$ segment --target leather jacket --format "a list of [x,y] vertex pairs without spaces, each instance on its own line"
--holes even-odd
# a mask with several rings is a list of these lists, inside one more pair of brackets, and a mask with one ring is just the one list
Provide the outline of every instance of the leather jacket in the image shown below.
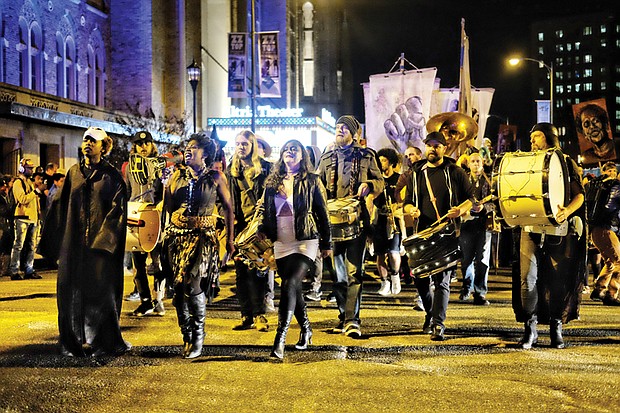
[[[322,251],[331,249],[331,231],[326,202],[325,190],[317,174],[308,173],[305,178],[295,177],[293,188],[293,203],[295,218],[295,240],[302,240],[319,239],[319,247]],[[277,241],[277,223],[275,202],[276,188],[266,187],[264,198],[264,212],[259,227],[259,231],[264,233],[272,241]]]

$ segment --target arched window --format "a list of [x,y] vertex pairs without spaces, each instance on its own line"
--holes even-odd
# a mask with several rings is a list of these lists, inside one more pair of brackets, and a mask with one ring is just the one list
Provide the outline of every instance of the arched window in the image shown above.
[[39,91],[44,91],[44,82],[43,51],[44,45],[42,29],[39,23],[38,16],[39,15],[37,6],[31,0],[27,0],[24,4],[21,11],[19,21],[19,43],[17,47],[19,54],[19,62],[20,86]]
[[77,63],[76,59],[77,53],[74,38],[74,28],[73,19],[67,14],[61,20],[59,29],[56,36],[57,52],[56,65],[57,63],[57,94],[59,96],[75,100],[77,99]]
[[107,78],[105,70],[105,50],[103,40],[99,30],[95,29],[92,34],[89,42],[87,54],[88,58],[88,103],[100,106],[104,106],[105,100],[105,86]]

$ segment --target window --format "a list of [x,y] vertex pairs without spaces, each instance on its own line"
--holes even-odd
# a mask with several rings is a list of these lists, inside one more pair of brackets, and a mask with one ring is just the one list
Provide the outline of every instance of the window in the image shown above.
[[607,40],[605,39],[601,39],[600,42],[601,47],[605,48],[606,46],[607,48]]
[[541,56],[545,55],[544,54],[544,49],[541,45],[538,49],[538,54]]
[[592,63],[592,55],[588,54],[584,56],[584,63]]
[[544,90],[543,88],[539,88],[538,92],[539,96],[543,96],[544,94]]
[[576,83],[574,86],[575,86],[575,92],[580,92],[581,86],[581,84],[580,83]]
[[557,44],[555,48],[556,52],[563,52],[564,50],[564,46],[561,44]]
[[575,64],[580,64],[580,56],[575,56]]
[[0,82],[6,82],[6,59],[5,36],[4,32],[5,28],[4,20],[0,14]]
[[605,89],[606,91],[606,81],[605,83],[604,81],[600,83],[600,89],[604,91]]
[[43,42],[42,31],[37,21],[33,21],[28,23],[22,16],[19,21],[19,43],[17,47],[19,54],[19,68],[20,86],[39,91],[44,91],[43,72]]
[[63,39],[59,34],[57,37],[57,50],[58,54],[57,63],[57,94],[58,96],[75,100],[77,99],[76,87],[77,71],[75,42],[71,36],[69,36]]
[[583,31],[583,35],[591,35],[592,33],[592,28],[591,26],[588,26],[584,27]]
[[584,77],[592,77],[592,69],[585,69],[584,72]]
[[557,38],[562,38],[563,36],[563,31],[561,30],[557,30],[556,29],[555,34]]
[[560,94],[564,93],[564,89],[563,85],[556,85],[555,88],[555,92],[559,94]]
[[600,28],[600,32],[602,33],[606,33],[607,29],[606,30],[606,25],[601,25]]
[[540,32],[538,34],[538,41],[542,42],[543,40],[544,42],[544,33]]
[[616,82],[615,85],[616,90],[620,90],[620,82]]
[[580,102],[580,98],[575,98],[575,104],[581,103]]
[[592,91],[592,83],[584,83],[584,91]]
[[566,85],[566,91],[567,93],[571,93],[572,91],[572,86],[570,85]]
[[105,100],[105,85],[107,78],[105,71],[105,51],[101,33],[99,30],[95,29],[91,35],[91,40],[89,43],[87,54],[88,58],[88,103],[100,106],[104,106]]
[[566,49],[567,51],[571,51],[572,49],[572,45],[571,43],[567,43],[566,45]]
[[580,42],[575,42],[575,49],[577,52],[580,48]]
[[564,72],[562,71],[556,71],[555,74],[556,79],[562,80],[563,78],[564,80]]

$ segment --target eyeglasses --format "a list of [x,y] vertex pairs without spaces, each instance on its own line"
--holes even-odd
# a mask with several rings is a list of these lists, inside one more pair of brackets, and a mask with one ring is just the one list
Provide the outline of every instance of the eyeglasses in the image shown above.
[[283,148],[283,153],[289,151],[293,153],[296,153],[302,151],[300,150],[302,149],[297,146],[292,145]]

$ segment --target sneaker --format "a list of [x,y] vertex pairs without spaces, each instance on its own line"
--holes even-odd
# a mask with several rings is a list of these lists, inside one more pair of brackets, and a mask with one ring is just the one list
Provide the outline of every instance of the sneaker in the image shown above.
[[25,279],[42,279],[42,276],[41,276],[34,271],[28,274],[25,274],[24,280]]
[[425,317],[425,319],[422,330],[423,334],[430,334],[433,332],[432,327],[432,316],[429,314],[428,313]]
[[417,311],[425,311],[422,299],[421,298],[418,293],[415,293],[414,300],[414,304],[413,309]]
[[136,316],[140,317],[146,315],[151,314],[154,310],[153,302],[150,300],[146,300],[141,302],[137,309],[133,311],[133,315]]
[[474,296],[473,303],[475,305],[482,306],[486,306],[490,305],[490,302],[483,296]]
[[265,297],[264,301],[265,307],[265,309],[267,313],[271,313],[276,312],[275,304],[273,299],[268,297]]
[[11,274],[10,277],[11,280],[24,280],[24,278],[19,272],[15,274]]
[[384,296],[388,296],[391,294],[390,283],[388,280],[383,280],[382,279],[380,288],[377,292],[379,295]]
[[125,301],[140,301],[140,296],[138,292],[134,291],[127,296],[125,297]]
[[337,300],[335,295],[332,291],[327,297],[327,302],[332,303],[337,303]]
[[391,286],[391,293],[392,295],[396,295],[400,293],[401,291],[401,283],[400,276],[399,274],[395,274],[390,276]]
[[443,341],[445,340],[444,333],[445,328],[443,326],[435,325],[432,328],[432,332],[430,337],[431,341]]
[[254,318],[254,322],[253,324],[256,329],[261,332],[268,332],[269,330],[269,326],[268,321],[264,315],[259,315],[255,317]]
[[305,299],[311,301],[320,301],[321,299],[322,293],[319,289],[319,291],[312,290],[307,293],[304,296]]
[[344,332],[344,322],[340,320],[336,327],[333,328],[331,332],[335,334],[339,334]]
[[471,293],[468,291],[462,291],[459,296],[459,301],[463,302],[468,301],[471,297]]
[[162,316],[164,316],[166,311],[165,310],[163,303],[163,301],[154,300],[153,303],[153,315]]
[[241,319],[241,323],[234,326],[232,330],[244,330],[253,329],[254,327],[253,321],[251,317],[247,316],[242,316]]
[[350,323],[346,325],[344,333],[347,337],[350,337],[354,339],[358,339],[362,337],[362,333],[360,327],[360,326],[355,323]]

